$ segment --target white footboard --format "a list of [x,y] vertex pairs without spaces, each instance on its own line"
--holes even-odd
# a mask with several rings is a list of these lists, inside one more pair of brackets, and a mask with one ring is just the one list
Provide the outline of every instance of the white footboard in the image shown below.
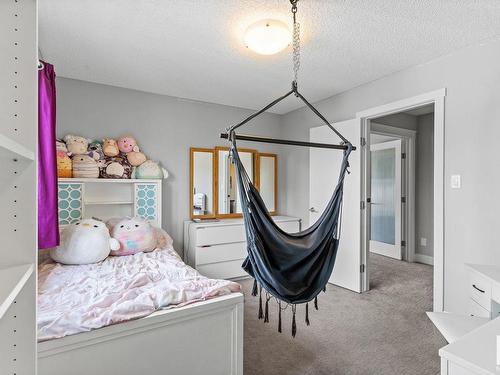
[[175,309],[157,312],[148,317],[60,339],[43,342],[38,345],[38,375],[127,375],[150,374],[189,375],[243,375],[243,295],[239,293],[229,295]]

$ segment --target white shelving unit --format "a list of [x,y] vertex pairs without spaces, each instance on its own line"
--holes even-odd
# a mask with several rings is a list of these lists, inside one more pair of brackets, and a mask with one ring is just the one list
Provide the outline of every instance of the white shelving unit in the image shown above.
[[0,320],[8,309],[15,300],[17,296],[22,290],[24,286],[32,274],[34,269],[34,264],[29,264],[1,269],[0,270]]
[[37,24],[35,0],[0,0],[0,189],[0,238],[2,238],[2,254],[0,258],[0,374],[7,375],[36,374],[36,274],[37,254],[36,233],[37,223],[36,178],[37,122],[38,118],[37,97]]
[[136,216],[146,219],[156,226],[161,227],[162,219],[162,180],[158,179],[96,179],[74,178],[60,178],[58,182],[59,190],[59,224],[61,229],[68,225],[81,219],[94,217],[103,220],[119,217],[130,216]]
[[30,161],[35,161],[35,156],[34,152],[10,138],[4,135],[0,134],[0,160],[5,160],[24,159]]

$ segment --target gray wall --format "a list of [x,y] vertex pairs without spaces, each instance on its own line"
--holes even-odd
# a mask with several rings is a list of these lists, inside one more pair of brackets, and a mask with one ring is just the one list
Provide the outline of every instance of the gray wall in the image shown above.
[[[416,247],[415,248],[416,253],[433,257],[433,242],[434,238],[433,233],[434,218],[433,211],[433,190],[434,178],[433,174],[434,152],[434,113],[428,114],[417,117],[416,154],[415,189],[416,201],[415,224]],[[421,238],[427,238],[427,246],[421,246]]]
[[[218,145],[227,146],[227,142],[219,138],[219,134],[225,127],[241,120],[251,112],[247,110],[233,107],[191,101],[92,83],[62,78],[57,79],[57,115],[58,137],[70,133],[92,138],[117,137],[129,134],[136,138],[141,148],[149,158],[161,161],[162,165],[170,172],[170,177],[163,183],[163,226],[174,239],[176,249],[181,253],[183,231],[182,222],[189,218],[189,147],[212,147]],[[277,137],[280,133],[280,116],[272,114],[265,114],[248,125],[249,133]],[[245,143],[246,147],[279,154],[279,148],[272,145]]]
[[[467,304],[467,281],[465,263],[500,264],[500,252],[498,244],[498,215],[500,203],[495,197],[500,183],[500,175],[494,172],[500,169],[497,143],[500,138],[500,69],[500,39],[468,48],[425,64],[410,68],[316,103],[319,110],[331,121],[340,121],[352,118],[359,111],[442,88],[447,88],[445,128],[445,257],[445,310],[465,312]],[[307,199],[309,192],[308,171],[309,157],[307,149],[299,150],[287,151],[285,179],[287,193],[286,202],[288,213],[307,219]],[[284,116],[283,136],[300,139],[309,138],[309,128],[321,124],[305,109],[299,109]],[[449,189],[450,174],[462,174],[462,190]],[[302,89],[307,95],[307,87]]]
[[417,116],[412,115],[405,113],[397,113],[386,116],[380,117],[371,121],[373,122],[389,126],[410,130],[417,131]]

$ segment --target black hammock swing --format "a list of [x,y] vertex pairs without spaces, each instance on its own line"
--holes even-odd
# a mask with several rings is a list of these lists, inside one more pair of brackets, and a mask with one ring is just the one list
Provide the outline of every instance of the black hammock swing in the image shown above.
[[[334,267],[340,236],[344,180],[349,165],[348,158],[351,152],[355,147],[346,139],[299,93],[294,83],[290,92],[238,124],[227,129],[227,133],[220,135],[230,141],[230,154],[235,168],[246,232],[248,255],[242,266],[247,273],[254,278],[253,296],[259,294],[259,319],[269,322],[269,301],[273,296],[277,299],[279,307],[278,331],[281,332],[281,313],[283,304],[292,306],[292,336],[296,335],[296,326],[295,313],[297,304],[306,304],[306,324],[309,325],[309,308],[308,303],[314,299],[314,305],[317,310],[317,295],[324,290]],[[296,233],[287,233],[280,229],[269,214],[264,202],[257,189],[253,184],[240,159],[237,147],[237,139],[271,143],[289,144],[314,147],[343,149],[343,158],[337,185],[332,196],[320,218],[309,229]],[[234,130],[257,116],[293,93],[298,97],[336,133],[343,141],[340,145],[292,141],[250,136],[237,135]],[[263,293],[265,293],[265,310],[263,306]]]
[[[297,76],[300,64],[300,26],[296,19],[298,0],[290,0],[292,5],[293,23],[293,49],[294,77],[291,90],[241,122],[228,128],[220,137],[230,140],[230,153],[235,166],[239,193],[246,231],[248,255],[242,266],[245,271],[254,278],[253,296],[259,295],[259,309],[258,318],[269,322],[269,301],[273,296],[278,302],[278,331],[281,332],[281,311],[291,304],[292,316],[292,337],[296,335],[296,304],[305,304],[305,322],[309,326],[309,302],[314,300],[314,307],[318,309],[317,296],[325,288],[334,267],[341,231],[341,223],[344,180],[349,165],[348,158],[355,147],[329,123],[325,117],[299,93],[297,85]],[[247,174],[240,159],[236,143],[237,139],[241,140],[344,150],[338,181],[333,194],[320,218],[309,229],[296,233],[286,233],[278,227],[268,213],[263,200]],[[236,134],[235,130],[293,94],[299,98],[313,112],[343,141],[340,145],[286,140]],[[265,296],[265,308],[263,308],[263,292]]]

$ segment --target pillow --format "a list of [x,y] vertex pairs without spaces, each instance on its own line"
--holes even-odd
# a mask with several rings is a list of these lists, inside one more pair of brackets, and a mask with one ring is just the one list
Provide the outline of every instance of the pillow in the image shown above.
[[92,219],[85,219],[68,226],[64,228],[61,238],[61,245],[55,248],[50,251],[50,257],[55,261],[61,263],[74,265],[96,263],[105,259],[109,254],[111,250],[119,250],[119,245],[118,241],[110,237],[109,230],[103,222]]
[[117,256],[130,255],[140,252],[149,252],[155,249],[158,243],[158,238],[156,229],[146,220],[139,218],[132,218],[128,217],[119,220],[115,219],[111,219],[106,223],[111,229],[111,233],[112,237],[117,239],[120,245],[119,249],[111,251],[111,255]]

